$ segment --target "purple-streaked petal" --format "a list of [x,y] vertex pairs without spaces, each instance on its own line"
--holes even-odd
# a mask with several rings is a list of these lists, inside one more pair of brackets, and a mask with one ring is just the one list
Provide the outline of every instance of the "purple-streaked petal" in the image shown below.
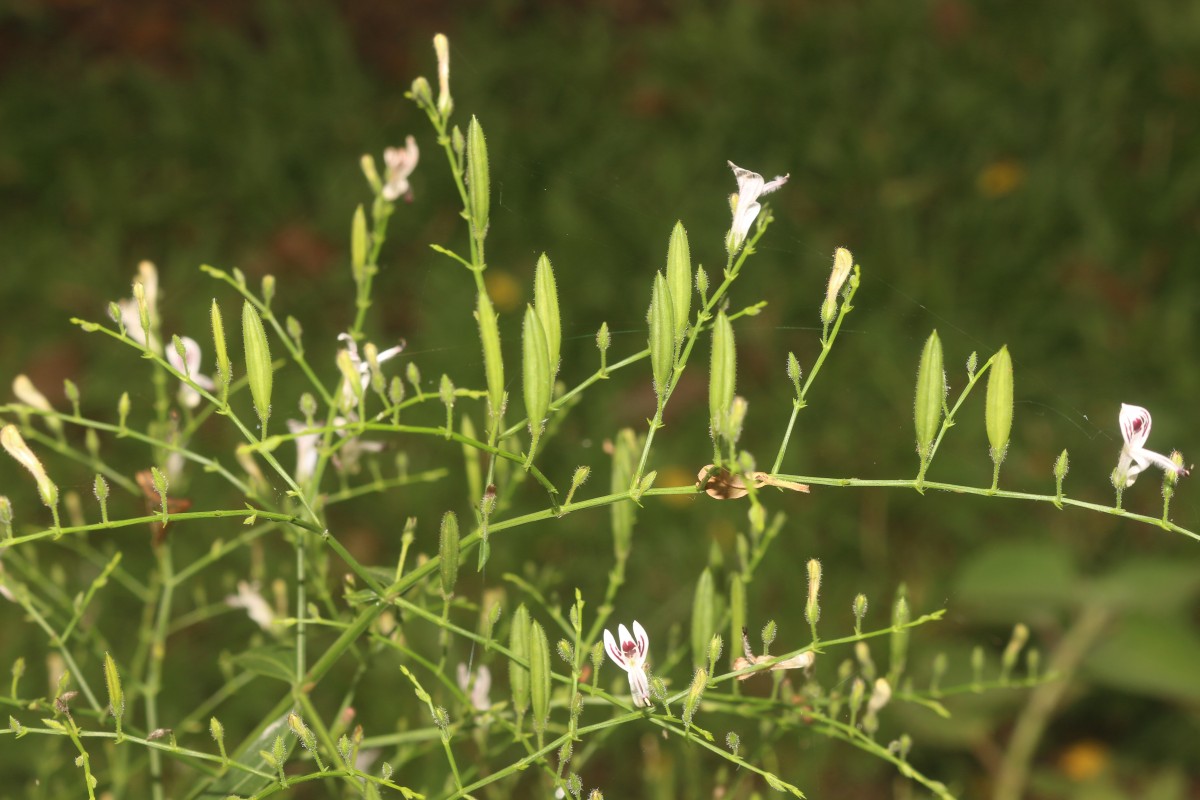
[[610,631],[605,630],[604,635],[605,649],[609,659],[619,666],[624,670],[628,671],[628,664]]
[[642,668],[628,670],[628,677],[632,698],[636,707],[650,707],[652,704],[649,691],[648,677]]
[[627,643],[636,644],[627,627],[622,622],[618,627],[620,645],[623,653],[625,651]]
[[1122,403],[1119,420],[1124,442],[1133,450],[1141,449],[1147,441],[1151,428],[1151,416],[1146,408]]
[[639,622],[635,620],[633,626],[634,639],[636,644],[639,656],[644,659],[648,652],[648,636]]

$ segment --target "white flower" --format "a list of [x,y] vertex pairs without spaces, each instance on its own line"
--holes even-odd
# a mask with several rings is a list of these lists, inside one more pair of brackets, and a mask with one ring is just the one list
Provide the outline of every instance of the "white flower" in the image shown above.
[[404,195],[411,199],[411,188],[407,179],[415,169],[419,159],[419,149],[413,136],[409,135],[406,139],[404,148],[389,147],[384,150],[384,158],[387,177],[386,182],[382,190],[382,196],[392,203]]
[[1119,420],[1124,442],[1113,478],[1114,484],[1126,487],[1132,486],[1138,474],[1152,464],[1175,475],[1187,475],[1188,471],[1168,457],[1149,450],[1144,447],[1151,430],[1151,416],[1145,408],[1122,403]]
[[[208,376],[199,373],[201,362],[201,349],[197,342],[189,336],[179,336],[185,352],[185,358],[181,359],[177,350],[173,345],[166,350],[166,360],[177,371],[189,377],[193,383],[208,391],[212,391],[216,388],[213,380]],[[181,382],[179,393],[179,401],[188,408],[196,408],[200,403],[202,398],[197,390],[185,382]]]
[[872,693],[868,701],[867,710],[867,714],[875,714],[888,704],[892,696],[892,690],[887,680],[883,678],[878,678],[875,682],[873,688]]
[[251,620],[264,630],[273,632],[276,621],[275,614],[271,607],[258,591],[257,584],[252,584],[246,581],[239,581],[237,585],[237,594],[228,596],[224,600],[229,607],[245,609]]
[[315,474],[319,453],[319,442],[322,435],[318,432],[306,432],[308,428],[306,424],[296,420],[287,420],[287,426],[290,432],[295,435],[295,441],[297,449],[297,458],[296,469],[294,477],[297,483],[303,484]]
[[611,660],[627,672],[631,692],[635,706],[648,707],[652,705],[649,692],[649,681],[645,670],[648,651],[648,636],[639,622],[633,621],[633,636],[623,623],[618,626],[620,647],[609,630],[604,631],[605,650]]
[[474,682],[472,687],[472,674],[465,663],[459,663],[457,667],[457,682],[460,689],[465,692],[470,688],[470,702],[477,711],[488,711],[491,706],[489,695],[491,684],[491,677],[490,670],[485,666],[481,665],[474,672]]
[[[754,654],[749,641],[747,629],[743,627],[743,645],[744,657],[740,657],[735,660],[733,665],[734,671],[740,671],[749,667],[771,662],[772,656]],[[784,660],[778,661],[765,668],[774,671],[780,671],[792,669],[804,669],[810,667],[815,659],[814,651],[806,651]],[[744,681],[755,675],[758,671],[751,671],[737,677],[738,681]]]
[[[360,357],[357,346],[352,336],[346,332],[338,335],[338,340],[346,343],[346,350],[353,365],[359,376],[361,390],[365,390],[370,382],[370,366],[368,362]],[[341,409],[354,409],[357,404],[357,395],[354,389],[347,380],[343,380],[341,387]],[[377,362],[382,363],[394,357],[404,350],[404,345],[398,345],[379,352],[377,356]]]
[[777,176],[769,182],[765,182],[763,176],[757,173],[741,168],[729,161],[727,162],[733,171],[738,182],[738,192],[731,196],[731,206],[733,213],[733,222],[727,238],[727,249],[731,254],[739,252],[747,236],[751,226],[761,210],[758,198],[779,188],[788,180],[789,175]]

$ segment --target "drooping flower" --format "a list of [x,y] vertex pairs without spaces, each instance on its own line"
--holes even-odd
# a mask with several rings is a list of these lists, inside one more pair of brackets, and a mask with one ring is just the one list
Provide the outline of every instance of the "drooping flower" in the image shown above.
[[258,590],[257,584],[252,584],[246,581],[239,581],[237,585],[237,594],[225,597],[225,602],[229,607],[245,609],[251,620],[264,630],[275,632],[276,619],[274,611]]
[[1122,403],[1119,419],[1122,435],[1124,441],[1117,466],[1113,474],[1113,484],[1119,488],[1132,486],[1140,472],[1152,465],[1178,476],[1187,475],[1188,470],[1177,464],[1171,458],[1145,448],[1151,428],[1151,416],[1146,408]]
[[730,197],[733,216],[733,222],[726,241],[727,249],[730,254],[738,253],[747,237],[750,228],[761,210],[758,198],[779,188],[788,180],[789,175],[777,176],[767,183],[760,174],[741,168],[729,161],[727,162],[733,171],[738,182],[738,192]]
[[[201,362],[201,350],[199,345],[192,337],[180,336],[179,338],[184,350],[184,358],[181,359],[178,352],[174,346],[168,347],[166,351],[166,360],[177,371],[189,377],[193,383],[208,391],[215,390],[215,382],[208,376],[199,373]],[[189,408],[196,408],[200,403],[202,398],[198,391],[186,382],[181,382],[178,396],[181,403]]]
[[459,688],[465,692],[470,689],[469,697],[472,707],[479,711],[488,711],[492,705],[489,696],[491,684],[491,676],[489,668],[481,664],[473,673],[474,680],[472,686],[472,673],[466,664],[460,662],[457,667],[456,675]]
[[604,631],[605,650],[611,660],[627,672],[631,693],[636,707],[648,707],[652,705],[649,690],[649,681],[645,670],[648,651],[648,637],[643,627],[635,620],[633,624],[633,636],[623,623],[618,628],[620,646],[609,630]]
[[381,193],[386,200],[393,202],[403,196],[411,201],[411,189],[408,178],[416,168],[419,158],[419,149],[413,136],[409,135],[406,139],[404,148],[389,147],[384,150],[384,158],[386,169],[386,182]]
[[[769,663],[773,657],[766,655],[756,655],[751,648],[747,629],[743,627],[743,647],[744,657],[740,657],[735,660],[733,665],[734,671],[740,671],[749,667]],[[802,668],[806,668],[812,665],[815,659],[815,654],[811,651],[805,651],[787,659],[779,661],[763,668],[772,671],[778,671]],[[758,671],[752,671],[736,677],[739,681],[743,681],[755,675]]]
[[297,462],[294,477],[297,483],[303,484],[315,473],[319,455],[319,442],[322,435],[318,432],[308,432],[308,427],[305,423],[289,419],[286,424],[290,432],[295,435],[295,442],[297,450]]

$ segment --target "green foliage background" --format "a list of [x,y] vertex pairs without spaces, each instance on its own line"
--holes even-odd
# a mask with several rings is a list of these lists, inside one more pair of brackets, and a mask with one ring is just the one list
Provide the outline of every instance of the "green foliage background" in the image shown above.
[[[1122,401],[1152,409],[1154,449],[1199,453],[1193,414],[1200,381],[1194,354],[1200,298],[1200,6],[1179,0],[1050,4],[1032,2],[614,3],[511,2],[444,8],[308,2],[216,6],[205,14],[146,3],[105,29],[71,6],[27,2],[0,12],[0,36],[8,45],[0,74],[0,375],[27,373],[59,404],[64,376],[83,388],[85,414],[113,414],[121,390],[148,407],[152,391],[135,358],[68,325],[67,317],[102,318],[106,301],[125,296],[138,259],[156,261],[162,277],[165,329],[206,341],[208,300],[221,290],[196,268],[203,262],[279,279],[277,306],[303,321],[307,350],[332,370],[336,334],[353,319],[347,236],[352,208],[367,198],[357,159],[415,133],[425,155],[413,180],[415,200],[394,215],[377,288],[373,338],[383,347],[403,337],[431,387],[444,370],[460,385],[483,384],[469,279],[426,245],[463,241],[452,187],[425,122],[402,96],[415,74],[433,75],[432,33],[451,36],[455,102],[487,129],[494,191],[489,268],[511,372],[538,252],[553,259],[562,295],[565,378],[578,380],[595,368],[594,331],[607,320],[617,355],[642,348],[650,282],[676,218],[686,223],[696,260],[719,270],[733,182],[725,160],[791,181],[770,199],[776,218],[734,301],[770,300],[763,314],[739,324],[739,391],[751,401],[745,445],[768,467],[791,406],[783,359],[790,348],[808,365],[819,349],[817,314],[834,246],[849,246],[864,270],[855,313],[800,418],[785,472],[889,478],[916,473],[910,419],[916,359],[931,327],[942,334],[952,392],[963,385],[967,355],[1009,345],[1016,369],[1016,419],[1002,486],[1050,492],[1052,461],[1065,446],[1073,458],[1067,493],[1104,503],[1120,440],[1115,417]],[[1111,605],[1120,622],[1078,682],[1040,751],[1037,785],[1046,797],[1181,797],[1199,764],[1195,542],[1100,515],[946,496],[816,488],[811,496],[775,499],[790,517],[769,574],[751,589],[751,620],[778,619],[782,641],[803,638],[803,561],[824,561],[826,619],[849,627],[850,598],[865,590],[879,609],[902,580],[917,611],[949,606],[952,621],[916,636],[916,660],[945,648],[961,672],[972,644],[1002,649],[1012,622],[1026,620],[1045,651],[1084,605]],[[745,508],[691,500],[641,511],[632,571],[616,612],[661,632],[686,623],[692,582],[710,560],[729,557]],[[540,566],[565,597],[602,592],[611,545],[606,514],[578,515],[493,548],[497,574]],[[954,726],[906,718],[919,743],[913,762],[939,778],[984,786],[989,747],[1002,746],[1023,694],[961,706]],[[545,457],[548,474],[591,464],[595,489],[608,481],[602,440],[654,413],[648,366],[608,381],[578,409]],[[466,501],[457,475],[426,494],[379,497],[338,520],[360,557],[389,562],[405,515],[421,515],[420,549],[436,550],[436,518]],[[653,459],[663,485],[686,483],[709,458],[703,368],[681,385]],[[892,779],[881,764],[851,774],[844,748],[791,742],[809,796],[876,796]],[[973,398],[937,458],[930,477],[988,484],[991,475],[980,398]],[[223,646],[218,628],[175,643],[173,692],[203,694],[186,680],[188,660]],[[45,646],[16,630],[12,607],[0,607],[2,663]],[[1084,740],[1102,743],[1102,772],[1073,783],[1067,758]],[[0,472],[24,522],[42,513],[13,463]],[[28,779],[29,740],[0,752],[0,772]],[[1154,476],[1126,492],[1126,508],[1156,514]],[[1196,528],[1200,507],[1186,482],[1172,507],[1175,521]],[[415,469],[446,459],[435,444],[402,441]],[[91,476],[57,464],[61,485],[86,493]],[[609,785],[635,792],[643,778],[615,763]],[[144,542],[129,531],[116,536],[131,559]],[[382,708],[362,710],[365,723],[391,724]],[[148,456],[123,445],[131,474]]]

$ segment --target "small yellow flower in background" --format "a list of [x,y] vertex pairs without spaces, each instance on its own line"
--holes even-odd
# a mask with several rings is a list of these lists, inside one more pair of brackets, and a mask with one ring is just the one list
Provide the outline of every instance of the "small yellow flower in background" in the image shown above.
[[977,176],[976,184],[978,192],[986,197],[1000,197],[1011,193],[1023,184],[1025,179],[1025,169],[1020,163],[1012,159],[1001,159],[990,164],[983,168]]
[[1109,749],[1099,742],[1094,740],[1081,740],[1069,746],[1060,756],[1058,765],[1063,774],[1072,780],[1081,782],[1089,780],[1100,774],[1108,765],[1111,759]]
[[496,310],[500,312],[511,312],[523,305],[524,295],[521,285],[511,273],[503,269],[489,268],[484,274],[485,286],[489,296]]

